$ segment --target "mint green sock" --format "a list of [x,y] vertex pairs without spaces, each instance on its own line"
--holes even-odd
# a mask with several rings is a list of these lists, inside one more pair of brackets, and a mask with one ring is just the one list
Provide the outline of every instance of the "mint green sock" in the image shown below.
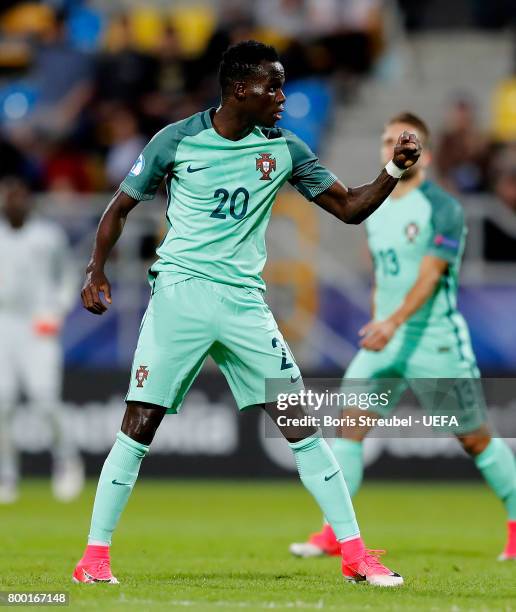
[[504,440],[497,438],[493,438],[483,452],[476,456],[474,460],[477,467],[481,472],[487,483],[495,493],[503,502],[508,514],[508,520],[516,520],[516,461],[513,453]]
[[354,510],[346,484],[338,463],[325,440],[315,434],[299,442],[289,444],[293,451],[301,480],[309,492],[313,495],[334,531],[338,541],[352,538],[360,534]]
[[106,459],[100,475],[95,498],[88,542],[101,542],[111,544],[112,534],[126,505],[137,478],[141,462],[149,450],[149,446],[138,443],[120,431],[117,435],[115,443]]
[[362,442],[344,438],[336,438],[332,446],[332,451],[340,466],[348,488],[351,497],[354,497],[358,491],[362,483],[364,467],[363,466],[363,446]]

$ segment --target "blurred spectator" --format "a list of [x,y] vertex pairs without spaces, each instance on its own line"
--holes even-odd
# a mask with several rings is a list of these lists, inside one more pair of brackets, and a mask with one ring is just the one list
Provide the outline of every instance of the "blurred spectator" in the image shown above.
[[[4,74],[28,77],[7,84],[0,92],[0,127],[8,144],[0,143],[0,151],[9,157],[9,171],[36,177],[39,185],[71,203],[75,203],[74,194],[117,186],[149,137],[167,124],[218,102],[219,94],[217,71],[221,56],[228,46],[240,40],[256,37],[276,45],[282,51],[289,81],[335,73],[360,73],[368,69],[374,50],[381,0],[263,0],[257,3],[244,3],[238,0],[220,0],[214,3],[218,13],[217,27],[208,19],[203,27],[202,48],[189,45],[189,30],[185,30],[185,14],[160,4],[130,8],[123,14],[107,10],[102,3],[85,0],[53,0],[40,2],[8,3],[11,8],[2,20],[3,32],[10,41],[22,41],[25,47],[6,67]],[[32,67],[29,41],[35,40]]]
[[53,192],[61,201],[65,200],[67,195],[87,192],[92,189],[92,181],[89,175],[87,166],[88,164],[86,155],[71,142],[66,141],[55,145],[47,152],[48,156],[43,169],[43,184],[46,189]]
[[106,173],[109,187],[113,188],[117,187],[125,177],[138,157],[146,143],[146,138],[140,133],[137,116],[130,108],[119,105],[113,108],[109,124],[110,137],[112,144],[108,151],[106,159]]
[[126,14],[118,20],[116,41],[112,50],[100,56],[98,61],[97,82],[97,94],[101,101],[120,101],[127,104],[138,104],[142,97],[156,89],[156,82],[157,62],[153,57],[138,50],[135,45],[130,20]]
[[147,120],[146,125],[147,131],[154,133],[165,123],[176,121],[195,112],[199,109],[191,106],[187,83],[189,68],[189,63],[183,55],[178,34],[172,26],[168,25],[164,29],[156,53],[156,85],[155,90],[149,93],[142,101],[142,109]]
[[289,81],[307,77],[311,72],[326,73],[330,70],[331,59],[323,47],[312,44],[309,40],[310,26],[308,16],[306,0],[265,0],[253,4],[253,17],[259,30],[269,36],[279,37],[279,42],[282,49],[281,57]]
[[490,218],[484,222],[484,256],[491,261],[516,261],[516,144],[502,150],[495,161],[494,168],[494,189],[499,202],[498,206],[491,210]]
[[253,4],[254,18],[256,19],[257,25],[263,28],[276,31],[289,38],[296,39],[307,36],[310,25],[307,13],[307,4],[305,0],[262,0],[261,2],[257,2]]
[[458,98],[448,109],[445,128],[438,138],[435,154],[435,164],[438,174],[438,178],[445,188],[451,191],[463,193],[480,191],[486,188],[486,179],[489,142],[477,125],[474,106],[470,101],[464,98]]
[[237,42],[254,37],[253,21],[248,11],[242,4],[233,0],[222,2],[218,26],[209,40],[203,53],[189,65],[186,86],[189,91],[204,90],[206,100],[218,98],[219,92],[217,74],[221,57],[228,46]]
[[12,421],[19,408],[21,392],[50,426],[52,433],[53,476],[52,483],[55,497],[62,501],[70,501],[80,493],[84,480],[84,469],[75,441],[66,428],[66,411],[61,401],[63,369],[63,358],[60,333],[65,317],[75,303],[78,283],[77,272],[73,266],[67,238],[59,224],[39,218],[34,212],[32,195],[27,184],[17,178],[5,178],[0,185],[0,318],[0,370],[4,373],[0,382],[0,503],[11,503],[16,500],[20,475],[19,452],[12,437]]
[[308,0],[308,18],[314,33],[318,35],[317,41],[326,48],[334,62],[332,69],[339,69],[351,74],[364,74],[370,70],[381,36],[381,24],[380,13],[382,0]]
[[512,145],[501,152],[497,167],[495,166],[496,175],[495,184],[495,193],[503,204],[516,214],[516,145]]
[[175,29],[171,26],[167,26],[164,30],[157,52],[158,67],[157,82],[158,90],[163,94],[171,98],[175,98],[182,94],[185,88],[185,61],[182,54],[179,37]]
[[37,103],[33,114],[30,119],[30,126],[38,133],[44,133],[56,138],[72,132],[81,113],[91,98],[92,88],[93,67],[91,57],[87,54],[72,47],[67,40],[64,14],[57,14],[53,23],[39,35],[37,47],[34,54],[35,62],[32,70],[27,77],[37,91]]
[[[259,27],[278,32],[289,40],[301,62],[305,60],[308,64],[320,66],[318,72],[329,72],[339,69],[356,74],[364,73],[370,68],[374,53],[373,40],[380,22],[377,18],[382,4],[381,0],[264,0],[254,4],[254,15]],[[298,49],[299,41],[303,42],[302,48],[307,45],[307,50]],[[285,54],[289,57],[290,50]]]

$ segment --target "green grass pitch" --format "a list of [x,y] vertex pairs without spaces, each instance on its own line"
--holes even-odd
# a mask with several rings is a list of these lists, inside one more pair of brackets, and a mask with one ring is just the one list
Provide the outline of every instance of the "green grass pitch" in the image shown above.
[[52,501],[46,481],[29,481],[23,485],[20,501],[14,506],[0,508],[0,590],[69,591],[72,609],[98,610],[321,610],[448,610],[452,612],[475,610],[516,610],[516,563],[500,563],[495,560],[504,543],[505,517],[499,501],[483,485],[389,484],[366,483],[355,502],[364,537],[369,547],[388,549],[387,564],[405,577],[406,585],[400,589],[382,590],[365,585],[348,585],[342,580],[337,558],[302,560],[288,556],[288,543],[300,539],[319,525],[320,517],[314,502],[298,482],[156,481],[140,479],[117,531],[112,552],[113,569],[121,585],[72,585],[71,572],[84,547],[94,490],[91,482],[79,501],[66,505]]

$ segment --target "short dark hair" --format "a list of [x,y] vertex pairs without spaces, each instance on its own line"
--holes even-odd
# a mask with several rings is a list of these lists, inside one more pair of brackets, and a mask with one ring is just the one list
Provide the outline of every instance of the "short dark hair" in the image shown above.
[[427,148],[430,144],[430,131],[425,121],[413,113],[406,111],[404,111],[392,117],[387,123],[388,126],[397,123],[405,123],[417,129],[423,141],[423,145]]
[[219,69],[219,81],[223,95],[227,92],[230,86],[237,81],[245,80],[251,76],[258,73],[261,62],[267,61],[272,62],[280,61],[276,48],[254,40],[246,40],[238,43],[229,47],[223,54]]

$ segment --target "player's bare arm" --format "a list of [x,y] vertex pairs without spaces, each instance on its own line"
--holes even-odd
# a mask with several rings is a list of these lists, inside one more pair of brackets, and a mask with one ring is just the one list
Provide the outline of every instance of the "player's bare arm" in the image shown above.
[[108,308],[99,295],[103,293],[107,303],[111,304],[111,289],[110,284],[104,272],[104,267],[111,251],[121,234],[128,214],[139,202],[122,191],[118,191],[108,205],[102,216],[97,231],[93,250],[91,258],[86,269],[86,277],[82,288],[81,295],[83,306],[90,312],[97,315],[103,314]]
[[428,301],[435,291],[442,276],[447,272],[449,262],[434,256],[427,255],[422,260],[417,280],[409,291],[400,307],[388,318],[382,321],[371,321],[360,330],[359,334],[363,339],[360,344],[363,348],[373,351],[380,351],[385,347],[394,335],[399,327],[421,308]]
[[[325,210],[344,222],[350,224],[358,224],[362,222],[378,208],[396,187],[399,179],[392,176],[384,168],[378,177],[371,183],[354,188],[346,187],[338,180],[331,187],[316,197],[314,201]],[[422,149],[420,141],[415,134],[404,131],[399,137],[395,147],[392,161],[399,170],[406,170],[413,166],[419,159]]]

